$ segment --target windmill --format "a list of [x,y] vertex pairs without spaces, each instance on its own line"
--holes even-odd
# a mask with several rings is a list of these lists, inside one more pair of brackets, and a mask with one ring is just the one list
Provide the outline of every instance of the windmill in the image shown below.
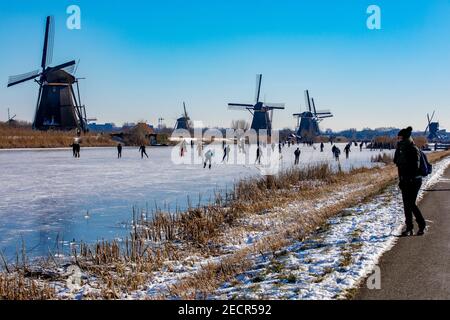
[[278,109],[285,109],[284,104],[276,103],[269,103],[261,102],[260,99],[262,76],[262,74],[258,74],[256,78],[256,87],[255,104],[249,104],[229,103],[227,107],[231,110],[248,110],[252,114],[253,118],[251,126],[251,129],[255,130],[259,135],[259,130],[267,130],[267,135],[271,137],[273,114],[273,110]]
[[[72,74],[77,63],[73,60],[53,67],[49,66],[52,62],[54,38],[54,18],[49,16],[46,20],[45,34],[41,64],[41,69],[36,70],[28,73],[9,77],[8,88],[33,79],[39,86],[38,96],[33,124],[33,128],[39,130],[57,129],[62,130],[70,130],[75,129],[87,131],[87,120],[85,106],[81,106],[78,80]],[[75,93],[73,85],[76,85],[77,95]]]
[[174,128],[175,130],[179,129],[190,130],[191,126],[189,117],[186,110],[186,105],[184,101],[183,104],[184,112],[181,117],[176,120],[175,128]]
[[[434,110],[431,116],[431,118],[429,114],[427,114],[427,119],[428,123],[424,133],[424,135],[428,137],[426,138],[430,141],[433,141],[442,139],[442,138],[439,131],[439,122],[433,122],[434,116],[435,116],[435,112]],[[428,132],[428,136],[427,134]]]
[[332,113],[328,110],[324,110],[318,111],[316,109],[315,103],[313,98],[310,98],[309,91],[305,89],[305,102],[307,109],[307,111],[300,113],[293,114],[293,116],[297,118],[297,129],[296,134],[298,139],[312,139],[320,134],[319,124],[323,119],[333,117]]
[[9,108],[7,109],[8,113],[8,119],[7,123],[10,125],[14,125],[12,124],[16,123],[16,120],[14,120],[16,116],[16,115],[15,113],[12,117],[10,114],[10,110]]

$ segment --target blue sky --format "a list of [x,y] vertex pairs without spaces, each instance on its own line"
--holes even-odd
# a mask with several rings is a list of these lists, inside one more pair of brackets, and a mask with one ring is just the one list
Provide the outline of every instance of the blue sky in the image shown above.
[[[324,121],[321,127],[335,129],[392,126],[403,127],[411,124],[422,131],[426,125],[426,113],[435,110],[442,127],[450,128],[450,1],[402,1],[355,0],[339,1],[239,1],[235,0],[223,1],[112,1],[18,0],[0,3],[0,119],[5,119],[8,106],[22,119],[32,120],[38,87],[32,82],[6,89],[7,76],[34,70],[39,66],[46,15],[54,15],[56,20],[54,64],[81,59],[77,76],[87,78],[81,82],[83,101],[87,106],[89,117],[96,117],[101,122],[117,122],[145,120],[155,124],[161,116],[170,127],[182,110],[182,102],[186,101],[191,118],[212,126],[229,126],[232,119],[251,119],[248,113],[227,110],[227,102],[253,102],[256,73],[263,73],[262,96],[267,102],[286,102],[286,110],[274,113],[274,127],[294,127],[293,113],[304,107],[303,90],[309,89],[319,108],[330,108],[336,117]],[[82,30],[67,30],[66,25],[66,8],[73,3],[81,7]],[[366,26],[366,9],[371,3],[381,7],[382,30],[369,30]]]

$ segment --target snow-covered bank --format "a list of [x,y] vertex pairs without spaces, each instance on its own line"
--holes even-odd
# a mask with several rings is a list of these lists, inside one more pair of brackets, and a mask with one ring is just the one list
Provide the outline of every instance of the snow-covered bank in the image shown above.
[[[257,299],[261,298],[272,299],[330,299],[343,298],[348,290],[356,286],[374,267],[383,253],[392,248],[403,225],[403,210],[401,197],[396,186],[392,186],[369,202],[348,209],[339,216],[329,219],[327,225],[316,232],[305,240],[296,242],[278,253],[276,258],[272,255],[259,255],[254,257],[255,261],[253,268],[247,272],[238,276],[234,282],[223,284],[211,298],[230,299]],[[450,158],[446,158],[434,166],[434,173],[425,179],[419,197],[422,198],[425,190],[431,187],[441,179],[444,172],[450,164]]]

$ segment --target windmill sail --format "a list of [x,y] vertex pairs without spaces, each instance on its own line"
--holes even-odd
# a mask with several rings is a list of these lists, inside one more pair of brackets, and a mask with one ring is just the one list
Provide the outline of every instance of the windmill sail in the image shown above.
[[228,109],[233,110],[247,110],[251,113],[253,117],[251,127],[251,129],[255,130],[258,134],[260,130],[266,130],[268,135],[271,136],[272,125],[273,115],[273,110],[276,109],[280,110],[285,108],[285,105],[281,103],[266,103],[260,102],[261,89],[262,79],[262,74],[258,74],[256,77],[255,104],[233,103],[228,103]]

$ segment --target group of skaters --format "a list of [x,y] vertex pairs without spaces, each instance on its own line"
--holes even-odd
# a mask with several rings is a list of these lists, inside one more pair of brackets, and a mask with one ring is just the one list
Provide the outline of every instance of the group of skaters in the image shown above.
[[[212,159],[215,155],[214,151],[209,149],[203,154],[204,148],[203,143],[199,141],[196,145],[198,156],[203,159],[203,167],[211,169],[212,165]],[[282,158],[282,149],[286,147],[290,148],[292,146],[297,145],[297,147],[294,152],[294,165],[299,165],[300,161],[301,150],[298,146],[301,143],[288,140],[278,143],[278,150],[281,160]],[[222,157],[222,163],[228,163],[231,152],[231,146],[224,141],[222,143],[223,156]],[[349,155],[351,151],[352,144],[360,148],[360,152],[363,150],[364,142],[358,143],[355,141],[347,144],[344,149],[346,159],[349,159]],[[73,151],[73,156],[76,158],[80,158],[80,138],[76,137],[72,145]],[[341,149],[330,140],[332,147],[331,151],[335,160],[340,161]],[[260,144],[257,144],[255,165],[260,165],[263,154]],[[237,142],[238,152],[246,154],[246,146],[245,141],[242,139]],[[186,156],[188,144],[184,139],[180,145],[180,157]],[[142,144],[139,148],[139,152],[142,158],[140,159],[149,158],[146,149],[146,145]],[[120,142],[117,146],[117,157],[118,159],[122,158],[123,145]],[[313,143],[304,140],[303,145],[312,146],[315,150],[316,148]],[[320,152],[324,152],[325,145],[322,141],[320,144]],[[272,143],[270,146],[273,152],[275,152],[276,144]],[[195,146],[193,139],[191,140],[190,145],[193,150]],[[265,143],[263,147],[268,147]]]

